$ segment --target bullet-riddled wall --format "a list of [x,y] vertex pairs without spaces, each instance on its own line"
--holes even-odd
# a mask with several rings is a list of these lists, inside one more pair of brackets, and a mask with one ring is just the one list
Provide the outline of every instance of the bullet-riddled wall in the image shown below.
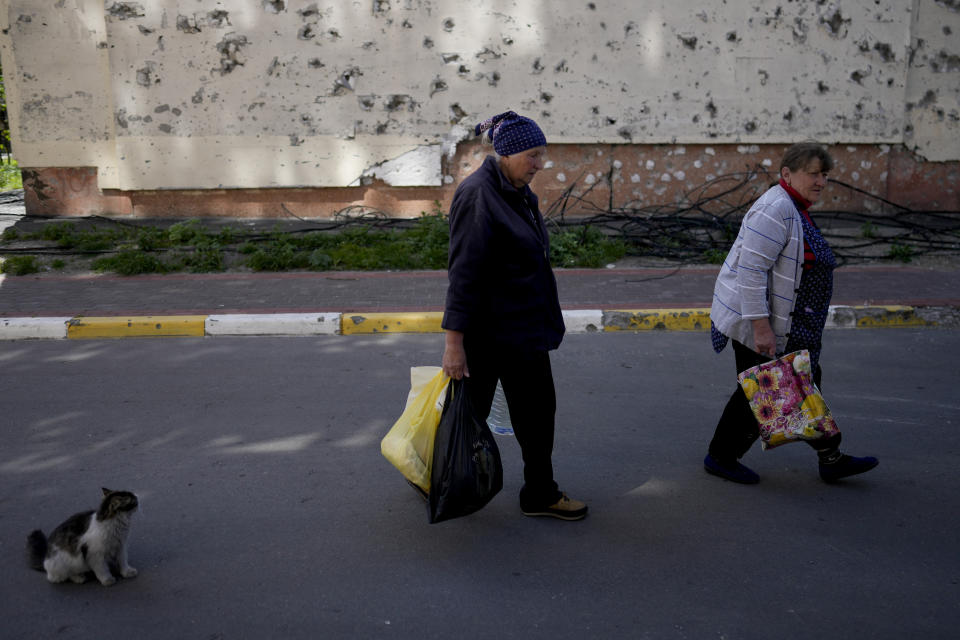
[[697,184],[728,171],[775,164],[787,142],[819,139],[844,158],[837,169],[847,182],[925,209],[960,210],[960,3],[950,0],[876,0],[871,2],[739,0],[711,3],[610,1],[272,0],[0,0],[0,42],[15,156],[25,170],[28,208],[39,214],[104,213],[146,215],[282,215],[281,202],[294,203],[301,215],[326,215],[344,205],[361,204],[404,215],[450,198],[454,186],[485,152],[470,136],[473,124],[509,107],[537,119],[549,137],[551,163],[533,186],[547,194],[559,194],[580,179],[585,190],[598,180],[626,201],[676,201]]

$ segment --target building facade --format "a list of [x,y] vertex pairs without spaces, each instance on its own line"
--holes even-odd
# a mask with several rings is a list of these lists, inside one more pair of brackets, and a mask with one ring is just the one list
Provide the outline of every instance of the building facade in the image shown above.
[[[549,139],[548,165],[532,185],[548,206],[572,195],[596,208],[680,203],[721,177],[748,174],[760,184],[768,182],[786,145],[811,138],[827,144],[839,162],[832,176],[869,194],[918,210],[960,211],[960,3],[950,0],[793,1],[729,0],[719,3],[554,0],[336,0],[0,0],[0,43],[14,154],[24,171],[26,207],[31,214],[163,217],[326,217],[360,207],[404,217],[447,207],[457,182],[480,164],[489,149],[471,135],[474,123],[511,108],[538,121]],[[834,190],[826,207],[850,211],[882,209],[882,201],[855,190]]]

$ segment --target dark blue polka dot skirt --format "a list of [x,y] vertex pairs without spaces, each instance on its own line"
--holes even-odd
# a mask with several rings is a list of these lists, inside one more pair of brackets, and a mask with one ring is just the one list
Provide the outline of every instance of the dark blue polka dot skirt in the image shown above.
[[804,239],[815,256],[815,260],[811,263],[805,263],[798,289],[786,350],[787,354],[802,349],[810,351],[811,365],[815,369],[820,357],[822,337],[833,292],[833,272],[837,265],[834,254],[817,226],[805,216],[801,216]]

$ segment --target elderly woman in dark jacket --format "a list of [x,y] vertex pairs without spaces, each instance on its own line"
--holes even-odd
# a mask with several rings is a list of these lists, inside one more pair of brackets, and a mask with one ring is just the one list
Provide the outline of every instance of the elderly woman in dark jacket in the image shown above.
[[543,165],[547,139],[534,121],[508,111],[476,126],[476,136],[486,131],[498,157],[487,156],[481,167],[458,185],[450,210],[449,284],[442,326],[445,330],[444,370],[452,379],[470,378],[465,387],[475,410],[485,417],[490,409],[498,378],[502,385],[512,423],[524,460],[524,485],[520,493],[521,511],[528,516],[547,516],[576,521],[586,516],[588,506],[561,493],[553,477],[552,458],[556,397],[548,351],[558,348],[565,330],[549,256],[549,239],[535,196],[528,185]]
[[[731,339],[738,373],[784,354],[804,349],[809,351],[815,384],[820,385],[821,371],[819,364],[822,335],[832,294],[835,259],[830,248],[807,209],[819,200],[834,162],[826,150],[817,143],[798,143],[788,148],[781,162],[779,183],[771,187],[750,208],[717,278],[711,312],[713,346],[719,353]],[[741,484],[758,483],[759,475],[738,461],[759,437],[759,426],[739,385],[729,400],[718,423],[704,463],[707,472]],[[876,457],[856,457],[840,453],[840,432],[824,440],[808,441],[818,454],[820,477],[828,482],[868,471],[878,464]]]

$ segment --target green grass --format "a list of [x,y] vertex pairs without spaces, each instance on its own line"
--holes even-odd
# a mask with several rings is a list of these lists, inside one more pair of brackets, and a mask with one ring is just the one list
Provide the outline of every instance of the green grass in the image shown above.
[[[73,221],[48,222],[38,231],[26,233],[9,227],[0,239],[0,255],[4,255],[4,246],[16,242],[37,242],[70,254],[46,264],[41,250],[36,256],[17,255],[8,259],[7,273],[22,274],[67,267],[67,261],[88,261],[94,271],[124,275],[182,272],[215,272],[238,267],[254,271],[327,270],[441,270],[447,267],[448,241],[448,220],[443,214],[436,212],[421,217],[400,227],[380,228],[360,223],[334,231],[281,232],[261,234],[227,228],[216,231],[207,229],[199,219],[179,222],[166,228],[113,224],[106,227],[95,225],[82,228]],[[551,234],[553,266],[597,268],[624,257],[628,246],[620,239],[608,236],[594,226],[563,227]]]
[[151,254],[137,251],[126,250],[120,252],[115,255],[94,260],[93,269],[99,272],[112,272],[122,275],[134,275],[154,273],[166,273],[173,270],[167,266],[165,262]]
[[337,232],[312,232],[304,234],[291,234],[275,233],[264,243],[245,242],[238,251],[245,256],[245,265],[255,271],[280,271],[297,269],[320,270],[400,270],[445,269],[447,259],[447,220],[438,214],[420,217],[411,228],[378,230],[367,227],[350,228]]
[[723,264],[727,254],[726,251],[715,249],[708,249],[703,254],[704,261],[710,264],[718,265]]
[[609,237],[597,228],[588,226],[566,228],[551,235],[551,256],[553,267],[576,267],[599,268],[622,258],[626,253],[627,246],[621,239]]
[[890,248],[888,252],[888,259],[897,260],[906,263],[911,262],[915,251],[910,246],[897,243],[894,243]]
[[15,256],[7,257],[0,265],[0,273],[18,276],[22,275],[26,275],[39,272],[41,270],[41,266],[36,257],[29,255],[25,256]]

